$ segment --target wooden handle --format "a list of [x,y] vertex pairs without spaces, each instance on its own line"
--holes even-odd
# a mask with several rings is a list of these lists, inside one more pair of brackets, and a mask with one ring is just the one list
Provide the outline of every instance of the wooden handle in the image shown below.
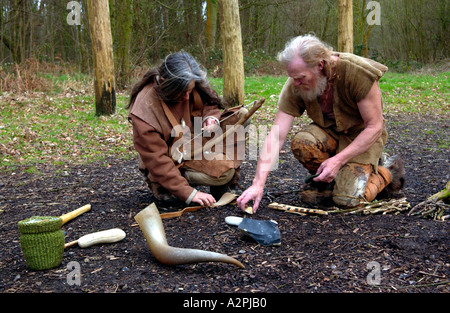
[[252,104],[252,106],[245,115],[241,117],[237,124],[242,125],[260,108],[265,101],[265,98],[261,98],[260,100],[255,100]]
[[62,225],[63,225],[69,221],[82,214],[90,210],[91,209],[91,205],[89,204],[87,204],[71,212],[65,214],[61,216],[60,217],[62,221]]
[[78,243],[79,247],[84,248],[89,247],[93,245],[105,243],[112,243],[117,242],[125,238],[127,234],[123,230],[118,228],[113,228],[115,229],[110,229],[97,232],[89,234],[83,236],[78,239]]
[[78,240],[74,240],[76,241],[73,241],[66,243],[64,247],[65,249],[72,246],[76,245],[78,242]]
[[206,207],[202,206],[196,206],[194,207],[188,207],[181,210],[175,212],[161,213],[160,216],[162,219],[166,219],[170,218],[177,217],[181,216],[183,213],[188,212],[193,212]]

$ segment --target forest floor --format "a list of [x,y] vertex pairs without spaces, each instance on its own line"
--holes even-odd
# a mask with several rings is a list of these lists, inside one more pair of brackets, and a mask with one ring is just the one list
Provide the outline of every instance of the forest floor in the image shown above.
[[[280,155],[280,167],[270,174],[266,187],[267,193],[256,215],[249,216],[240,211],[235,204],[185,213],[180,217],[162,220],[169,245],[174,247],[193,248],[218,252],[232,256],[244,264],[245,268],[223,263],[202,263],[174,266],[163,265],[154,258],[147,246],[143,234],[134,219],[135,215],[154,201],[161,213],[179,210],[183,205],[169,206],[155,200],[143,182],[134,160],[111,159],[87,165],[37,165],[38,172],[28,172],[25,167],[0,173],[0,293],[271,293],[450,293],[449,222],[426,219],[403,212],[399,214],[330,214],[326,216],[302,216],[271,209],[267,205],[272,202],[308,207],[296,191],[300,188],[308,174],[293,157],[288,142]],[[442,189],[449,180],[449,116],[398,114],[387,116],[387,126],[390,135],[386,149],[391,154],[400,154],[405,162],[407,184],[400,195],[413,206]],[[24,259],[19,242],[18,221],[37,215],[61,215],[89,203],[93,209],[62,226],[67,243],[88,233],[118,227],[126,232],[126,239],[116,243],[99,245],[84,249],[76,246],[65,249],[61,265],[50,270],[34,271],[29,269]],[[277,221],[281,235],[281,245],[268,247],[260,245],[223,221],[230,215]],[[248,188],[253,178],[256,161],[243,161],[240,185]],[[73,261],[78,262],[81,275],[80,282],[75,284],[69,279],[72,268],[66,266]],[[379,265],[379,283],[369,284],[367,278],[374,274],[370,263]],[[294,191],[274,196],[274,192]],[[323,207],[326,211],[335,208]]]

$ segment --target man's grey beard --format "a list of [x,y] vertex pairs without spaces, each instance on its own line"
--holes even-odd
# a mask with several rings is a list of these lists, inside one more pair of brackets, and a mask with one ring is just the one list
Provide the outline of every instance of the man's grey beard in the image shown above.
[[300,87],[296,87],[295,90],[297,95],[301,97],[304,101],[311,102],[317,99],[317,97],[320,97],[325,90],[327,86],[328,81],[326,77],[322,75],[318,74],[315,86],[311,89],[307,90],[305,90]]

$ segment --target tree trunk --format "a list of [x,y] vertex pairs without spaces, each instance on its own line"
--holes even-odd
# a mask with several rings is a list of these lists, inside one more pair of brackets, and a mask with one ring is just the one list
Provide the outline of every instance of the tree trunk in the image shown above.
[[338,0],[338,51],[342,52],[346,52],[353,53],[353,15],[352,0]]
[[323,41],[325,37],[326,39],[326,34],[328,29],[330,17],[330,13],[332,6],[327,0],[327,10],[326,10],[324,26],[321,32],[321,38]]
[[192,7],[192,1],[190,0],[183,0],[184,8],[184,22],[185,42],[187,46],[190,46],[192,43],[193,25],[194,20],[193,16]]
[[217,28],[217,13],[218,7],[217,0],[208,0],[207,3],[207,10],[206,31],[207,47],[210,48],[214,49],[215,45],[216,34]]
[[109,115],[115,113],[116,102],[115,89],[114,66],[110,20],[108,0],[88,0],[88,6],[89,22],[92,46],[93,62],[95,78],[94,85],[95,93],[96,115]]
[[117,73],[117,84],[119,88],[125,86],[128,82],[128,78],[130,70],[130,60],[129,56],[132,30],[132,0],[121,0],[116,3],[116,41],[116,63],[115,65]]
[[219,6],[220,28],[222,38],[223,60],[224,79],[223,88],[223,96],[225,101],[231,106],[239,105],[244,103],[244,71],[243,60],[242,43],[240,23],[238,0],[218,0]]
[[12,45],[11,45],[14,49],[13,56],[14,62],[20,64],[24,60],[23,55],[24,44],[23,33],[24,26],[23,19],[24,12],[23,9],[23,5],[21,0],[14,0],[14,21],[15,29],[14,36],[12,40]]

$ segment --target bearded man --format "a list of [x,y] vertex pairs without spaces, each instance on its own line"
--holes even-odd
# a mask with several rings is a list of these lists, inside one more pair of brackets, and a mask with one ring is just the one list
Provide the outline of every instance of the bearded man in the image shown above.
[[313,122],[302,129],[291,142],[291,150],[300,163],[312,174],[316,175],[310,184],[309,189],[318,189],[323,195],[331,197],[335,204],[341,207],[355,207],[363,201],[373,201],[382,189],[398,190],[404,186],[404,173],[402,160],[397,156],[386,158],[383,152],[387,137],[382,111],[382,101],[378,81],[387,71],[387,67],[375,61],[348,53],[333,52],[331,48],[312,34],[293,38],[278,56],[278,60],[285,65],[289,77],[281,92],[278,103],[279,108],[273,126],[266,139],[258,161],[255,177],[251,185],[237,200],[238,206],[244,211],[248,202],[254,201],[253,212],[256,212],[263,195],[264,186],[268,175],[278,158],[279,151],[283,145],[295,117],[300,117],[305,111]]

